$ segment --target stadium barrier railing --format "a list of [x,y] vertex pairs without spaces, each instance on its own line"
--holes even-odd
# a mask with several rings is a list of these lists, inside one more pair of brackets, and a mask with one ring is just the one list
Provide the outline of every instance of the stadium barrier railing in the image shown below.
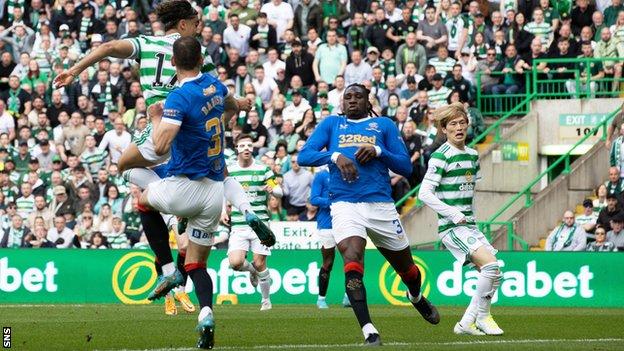
[[[604,65],[611,66],[624,64],[624,58],[602,58],[581,57],[570,59],[536,59],[534,62],[534,68],[544,62],[547,66],[560,65],[567,65],[567,68],[562,68],[559,71],[553,68],[545,70],[532,69],[531,74],[532,90],[538,99],[584,98],[590,98],[595,97],[602,98],[617,97],[621,96],[624,91],[622,84],[624,81],[621,76],[617,81],[612,74],[608,75],[605,74],[602,78],[592,78],[592,69],[597,65],[601,65],[604,73]],[[573,92],[568,90],[568,88],[573,88]]]
[[[485,221],[480,225],[489,226],[497,224],[497,219],[521,198],[524,198],[524,207],[529,209],[533,204],[533,199],[532,188],[537,184],[541,182],[544,177],[552,174],[554,169],[562,164],[563,164],[564,168],[561,174],[569,174],[571,170],[571,160],[572,154],[576,148],[583,144],[591,137],[602,130],[601,140],[605,142],[607,133],[606,133],[608,125],[613,118],[619,113],[621,108],[619,108],[612,112],[587,134],[585,135],[570,148],[565,154],[561,156],[546,169],[531,181],[521,190],[504,204],[496,213],[489,217],[487,221]],[[518,237],[514,232],[513,237]],[[513,233],[513,225],[511,229]]]
[[[476,81],[476,106],[484,116],[498,116],[505,115],[505,111],[512,110],[514,106],[516,107],[525,99],[531,95],[530,84],[526,84],[531,76],[528,71],[521,74],[515,73],[511,74],[518,80],[518,92],[513,94],[494,94],[490,92],[483,91],[482,80],[483,72],[478,72],[475,77]],[[529,111],[529,105],[527,104],[518,109],[514,109],[515,115],[526,115]],[[501,72],[492,72],[487,74],[496,77],[503,77],[506,73]]]

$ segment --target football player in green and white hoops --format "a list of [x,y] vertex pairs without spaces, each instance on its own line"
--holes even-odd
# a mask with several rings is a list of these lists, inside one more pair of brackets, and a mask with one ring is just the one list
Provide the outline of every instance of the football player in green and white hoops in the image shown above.
[[491,301],[502,279],[502,274],[495,255],[496,251],[476,226],[473,203],[475,183],[480,178],[479,169],[478,152],[465,145],[469,120],[464,106],[460,103],[454,103],[436,110],[435,117],[438,127],[447,137],[447,141],[431,155],[426,173],[419,192],[419,198],[438,214],[438,230],[439,236],[446,247],[460,263],[475,266],[479,272],[476,291],[464,315],[454,328],[455,334],[482,335],[502,335],[503,331],[496,323],[490,313]]

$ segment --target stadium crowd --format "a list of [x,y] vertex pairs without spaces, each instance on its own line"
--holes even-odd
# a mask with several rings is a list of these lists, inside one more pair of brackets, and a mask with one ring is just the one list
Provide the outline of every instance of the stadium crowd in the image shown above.
[[[244,0],[206,0],[194,4],[202,17],[196,35],[215,65],[214,74],[236,95],[251,98],[256,107],[228,124],[226,157],[234,161],[233,139],[242,132],[253,136],[256,159],[270,166],[277,175],[286,195],[283,201],[272,196],[268,203],[273,221],[315,220],[316,210],[307,200],[314,171],[297,166],[297,154],[318,123],[329,114],[341,114],[341,94],[350,83],[363,83],[371,92],[370,99],[376,113],[392,119],[399,128],[411,156],[414,172],[410,179],[392,175],[393,196],[398,199],[421,181],[427,155],[444,142],[433,124],[432,110],[456,100],[466,104],[471,120],[470,139],[485,130],[481,112],[474,107],[477,88],[486,94],[510,94],[520,91],[525,83],[522,72],[532,69],[534,59],[545,57],[624,57],[624,7],[621,0],[576,0],[488,1],[364,0],[273,0],[267,2]],[[67,247],[104,248],[147,247],[135,206],[141,189],[127,183],[119,173],[116,164],[123,150],[147,127],[146,104],[137,75],[136,61],[106,59],[80,74],[72,86],[55,90],[50,82],[92,49],[109,41],[146,35],[165,35],[164,27],[152,9],[159,1],[91,0],[0,0],[0,226],[0,247]],[[621,76],[622,64],[608,63],[591,68],[591,76]],[[568,65],[539,66],[539,70],[563,72]]]

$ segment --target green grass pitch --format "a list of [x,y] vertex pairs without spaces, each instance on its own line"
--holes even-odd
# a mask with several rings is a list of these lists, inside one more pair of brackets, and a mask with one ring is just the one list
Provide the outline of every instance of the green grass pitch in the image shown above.
[[[452,328],[463,312],[462,308],[450,307],[439,308],[443,319],[438,326],[428,325],[413,308],[375,305],[370,307],[373,320],[380,332],[386,350],[608,350],[624,350],[624,309],[553,309],[493,307],[493,312],[499,324],[507,333],[501,337],[474,337],[453,335]],[[185,314],[180,307],[178,316],[165,316],[162,305],[136,306],[112,305],[0,305],[0,325],[12,327],[12,350],[166,350],[193,350],[197,337],[194,331],[197,314]],[[260,312],[257,305],[216,306],[216,350],[360,350],[363,337],[351,310],[334,304],[327,310],[319,310],[313,305],[274,305],[272,311]]]

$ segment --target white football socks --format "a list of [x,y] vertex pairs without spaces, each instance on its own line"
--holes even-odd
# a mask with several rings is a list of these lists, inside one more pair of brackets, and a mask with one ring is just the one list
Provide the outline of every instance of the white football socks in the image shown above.
[[160,177],[152,170],[147,168],[133,168],[123,172],[123,177],[131,183],[136,185],[145,190],[149,184],[156,181],[160,181]]
[[471,324],[474,323],[477,318],[485,318],[490,314],[491,300],[500,283],[502,276],[499,269],[498,262],[488,264],[484,265],[479,273],[477,281],[477,288],[466,311],[460,322],[463,327],[467,327]]
[[163,276],[167,276],[172,275],[175,271],[176,267],[174,263],[172,262],[162,265],[162,268]]
[[213,312],[211,308],[207,306],[206,306],[201,309],[199,314],[198,317],[198,321],[200,321],[206,317],[213,314]]
[[240,267],[240,271],[247,271],[253,274],[257,274],[258,273],[256,269],[250,262],[245,260],[241,268]]
[[374,334],[379,334],[379,333],[372,323],[368,323],[362,327],[362,331],[365,339],[368,338],[369,335]]
[[271,285],[270,274],[268,268],[263,271],[259,272],[258,271],[259,284],[263,301],[269,299],[270,291],[270,283]]

